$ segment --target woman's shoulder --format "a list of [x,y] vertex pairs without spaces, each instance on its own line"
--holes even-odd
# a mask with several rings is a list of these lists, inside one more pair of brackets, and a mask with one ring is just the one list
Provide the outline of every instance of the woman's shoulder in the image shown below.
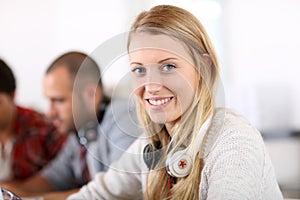
[[245,118],[241,115],[227,108],[219,108],[215,110],[212,121],[211,127],[211,131],[212,131],[216,132],[213,134],[218,134],[220,138],[222,136],[239,135],[242,137],[247,137],[251,136],[256,137],[258,136],[261,137],[260,132]]
[[243,149],[248,147],[251,148],[257,148],[261,149],[263,146],[263,140],[261,135],[259,131],[246,119],[242,116],[229,109],[225,108],[217,108],[214,113],[205,144],[205,156],[213,151],[221,151],[225,149]]
[[242,129],[246,128],[255,129],[253,125],[243,116],[232,110],[228,108],[216,108],[214,112],[213,119],[212,121],[223,126],[223,128],[235,128]]
[[[211,194],[221,194],[225,197],[235,195],[254,196],[250,199],[259,199],[263,198],[262,195],[270,195],[266,193],[272,190],[274,191],[274,196],[279,195],[275,179],[275,174],[261,135],[259,131],[253,126],[243,117],[227,109],[217,109],[214,114],[210,128],[205,143],[204,167],[203,167],[201,184],[202,190],[205,193],[209,187]],[[263,194],[262,194],[263,188],[271,188]],[[251,185],[247,184],[248,182],[255,183]]]

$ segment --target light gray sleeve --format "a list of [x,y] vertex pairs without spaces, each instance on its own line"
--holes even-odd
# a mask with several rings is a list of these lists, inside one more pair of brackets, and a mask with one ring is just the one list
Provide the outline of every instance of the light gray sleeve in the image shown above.
[[76,181],[76,173],[74,170],[74,166],[73,166],[76,162],[76,157],[78,157],[77,152],[78,154],[78,143],[75,136],[76,135],[70,134],[64,146],[60,152],[54,160],[45,168],[41,171],[41,175],[51,184],[54,190],[66,190],[79,187],[80,186],[84,184],[80,178]]
[[120,99],[122,100],[112,102],[111,109],[111,117],[112,123],[110,131],[107,135],[109,140],[112,153],[112,159],[114,160],[119,158],[121,153],[125,151],[138,137],[140,137],[143,131],[141,127],[138,122],[135,105],[129,105],[127,99]]
[[134,133],[138,130],[136,127],[132,126],[132,128],[128,127],[127,126],[126,130],[122,124],[130,125],[130,123],[126,115],[124,115],[124,116],[121,120],[123,121],[113,121],[113,123],[109,132],[107,139],[109,151],[111,161],[114,161],[120,158],[121,156],[126,150],[136,139],[136,135],[132,135],[132,133]]
[[94,169],[92,174],[95,174],[95,172],[106,171],[111,163],[116,160],[120,158],[121,156],[132,143],[141,135],[142,131],[137,122],[137,118],[136,116],[135,109],[124,106],[124,103],[126,106],[126,101],[118,101],[116,102],[112,102],[110,106],[106,110],[103,120],[101,124],[98,128],[99,133],[99,137],[97,140],[97,145],[93,144],[89,146],[88,150],[91,154],[99,162],[94,162]]

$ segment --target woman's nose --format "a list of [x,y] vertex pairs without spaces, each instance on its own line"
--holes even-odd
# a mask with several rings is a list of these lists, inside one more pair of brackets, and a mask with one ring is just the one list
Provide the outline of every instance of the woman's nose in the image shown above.
[[146,78],[145,85],[145,91],[149,93],[156,93],[161,90],[162,86],[162,82],[161,77],[159,73],[156,69],[152,69],[150,70],[149,70]]
[[146,83],[145,86],[145,91],[151,94],[155,94],[159,92],[161,90],[162,86],[162,85],[161,83],[157,83],[154,82],[150,83]]

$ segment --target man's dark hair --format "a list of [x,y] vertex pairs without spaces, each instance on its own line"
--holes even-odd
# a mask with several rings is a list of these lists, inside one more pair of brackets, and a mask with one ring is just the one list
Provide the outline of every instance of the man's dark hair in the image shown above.
[[94,60],[89,56],[81,52],[73,51],[64,54],[55,59],[51,64],[46,71],[46,75],[52,71],[57,68],[65,67],[68,71],[70,75],[74,80],[75,81],[76,76],[80,78],[81,84],[85,84],[87,82],[85,81],[90,81],[97,82],[97,83],[102,89],[101,74],[100,69],[98,65],[95,60]]
[[16,88],[16,81],[13,73],[9,66],[1,59],[0,60],[0,92],[4,92],[10,94],[14,92],[15,92]]

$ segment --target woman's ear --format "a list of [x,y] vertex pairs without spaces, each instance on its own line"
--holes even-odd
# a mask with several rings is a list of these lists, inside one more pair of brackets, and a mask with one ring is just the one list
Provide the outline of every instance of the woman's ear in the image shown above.
[[201,59],[201,63],[202,67],[200,67],[200,73],[201,79],[205,79],[203,80],[207,83],[206,84],[210,85],[212,78],[211,80],[212,76],[213,72],[214,74],[214,68],[212,66],[213,63],[211,58],[209,54],[205,53],[203,55],[202,53]]
[[210,55],[206,53],[202,54],[202,55],[205,66],[211,66],[212,65],[212,61]]

